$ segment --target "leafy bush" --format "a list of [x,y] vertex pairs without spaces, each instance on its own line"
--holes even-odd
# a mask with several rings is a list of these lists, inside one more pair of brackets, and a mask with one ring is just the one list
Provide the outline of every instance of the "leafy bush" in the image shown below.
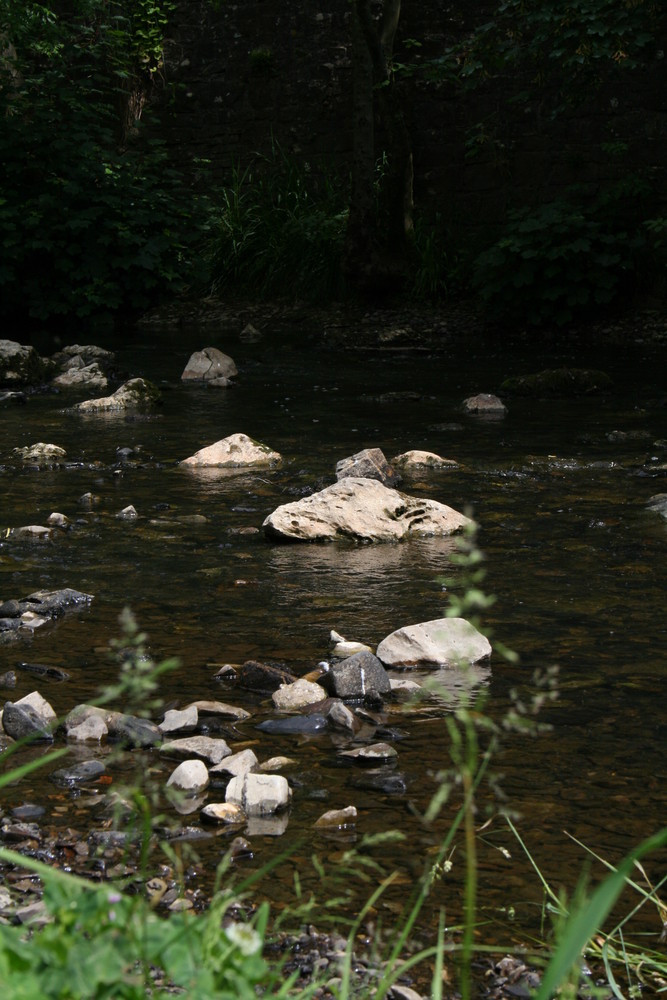
[[154,75],[157,60],[156,33],[160,27],[136,19],[124,18],[122,3],[112,18],[102,0],[77,0],[70,17],[61,19],[42,5],[6,1],[3,31],[7,46],[0,68],[0,158],[4,164],[0,184],[0,311],[5,317],[46,319],[59,315],[89,316],[110,311],[143,309],[167,292],[181,289],[195,271],[194,247],[206,223],[206,205],[186,189],[184,178],[169,166],[165,148],[158,142],[142,142],[138,122],[132,122],[130,141],[121,149],[121,106],[126,105],[129,78],[145,62],[147,75]]
[[589,207],[584,207],[571,200],[561,199],[533,208],[522,208],[510,212],[504,233],[498,241],[478,256],[473,267],[473,285],[494,317],[506,321],[525,322],[538,326],[554,323],[561,326],[576,318],[593,315],[620,295],[632,289],[640,258],[647,244],[640,222],[624,217],[619,200],[606,196]]
[[223,188],[220,208],[213,223],[207,256],[214,294],[248,295],[260,299],[291,297],[317,303],[344,296],[345,288],[341,265],[347,221],[347,189],[341,179],[326,170],[312,171],[308,165],[286,154],[275,144],[270,157],[258,156],[252,167],[234,172],[230,183]]

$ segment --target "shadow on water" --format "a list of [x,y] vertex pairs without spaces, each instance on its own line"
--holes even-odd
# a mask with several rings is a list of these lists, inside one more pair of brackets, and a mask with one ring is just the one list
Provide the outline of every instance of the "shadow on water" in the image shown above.
[[[278,737],[258,733],[253,724],[270,715],[270,704],[223,688],[212,678],[220,664],[255,659],[280,662],[302,674],[328,654],[330,629],[372,645],[399,626],[441,616],[448,601],[439,578],[449,567],[452,541],[430,540],[382,546],[269,544],[258,529],[273,508],[331,482],[336,461],[364,447],[378,446],[390,457],[411,447],[434,451],[460,462],[457,469],[421,473],[403,484],[405,490],[475,514],[487,560],[486,589],[498,598],[484,619],[493,634],[521,655],[517,666],[495,657],[485,688],[489,715],[501,718],[514,687],[529,684],[535,667],[559,666],[561,699],[546,712],[553,730],[536,738],[507,737],[497,762],[510,807],[522,815],[519,826],[547,877],[574,888],[583,854],[562,832],[568,830],[612,861],[664,822],[666,800],[664,690],[667,671],[664,604],[665,523],[644,504],[663,487],[656,468],[665,461],[666,411],[651,402],[660,397],[659,367],[647,353],[603,359],[618,386],[609,396],[567,400],[510,400],[506,420],[487,423],[460,415],[459,404],[472,391],[496,391],[505,375],[547,367],[550,359],[479,350],[428,356],[361,356],[298,346],[219,344],[236,359],[240,375],[228,391],[181,385],[180,374],[190,351],[168,337],[121,349],[119,365],[158,382],[164,403],[151,417],[76,417],[64,395],[32,396],[27,407],[3,410],[0,464],[0,528],[42,523],[53,510],[70,517],[71,530],[43,544],[4,538],[0,544],[0,599],[20,598],[38,589],[75,588],[94,595],[90,609],[58,620],[22,643],[0,646],[0,674],[28,658],[69,670],[69,683],[42,683],[19,671],[14,700],[38,686],[60,714],[91,697],[114,676],[104,651],[118,631],[118,613],[128,604],[149,636],[154,657],[179,656],[181,667],[163,680],[166,703],[218,697],[251,707],[254,719],[239,726],[235,749],[251,745],[262,760],[276,753],[295,757],[293,808],[279,827],[250,831],[257,867],[293,843],[297,854],[261,888],[280,906],[293,897],[296,869],[304,892],[319,885],[311,853],[335,863],[353,840],[326,839],[311,826],[324,809],[358,806],[357,836],[398,827],[408,839],[373,850],[376,860],[401,872],[397,890],[383,905],[391,913],[427,863],[453,812],[427,830],[419,819],[436,787],[435,773],[448,765],[447,697],[410,709],[401,702],[387,706],[382,724],[399,728],[398,764],[374,776],[344,762],[342,736]],[[481,896],[490,940],[508,941],[539,929],[542,899],[538,882],[500,821],[480,841]],[[281,468],[250,475],[185,472],[176,464],[197,449],[240,430],[284,454]],[[85,794],[72,801],[39,776],[32,785],[10,789],[7,804],[31,798],[45,802],[49,821],[86,829],[98,822],[95,803]],[[39,471],[19,466],[11,449],[38,441],[60,444],[68,454],[62,466]],[[433,904],[458,914],[463,866],[457,864],[434,892]],[[197,845],[210,876],[228,841],[219,835]],[[160,780],[171,771],[166,763],[136,754],[127,766],[149,767]],[[130,503],[140,515],[131,523],[116,516]],[[414,393],[385,403],[377,399],[386,392]],[[88,491],[98,499],[89,509],[79,503]]]

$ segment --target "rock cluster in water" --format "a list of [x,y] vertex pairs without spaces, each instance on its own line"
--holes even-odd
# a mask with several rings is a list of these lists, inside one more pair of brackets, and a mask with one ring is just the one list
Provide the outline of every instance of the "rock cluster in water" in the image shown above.
[[[148,719],[104,706],[76,705],[61,722],[47,700],[37,690],[17,701],[5,700],[0,721],[0,739],[5,746],[16,740],[78,748],[74,760],[49,772],[51,781],[79,796],[84,792],[114,802],[113,781],[125,770],[124,757],[131,752],[143,752],[146,771],[161,772],[162,794],[178,818],[199,815],[199,824],[179,820],[166,836],[196,840],[220,827],[234,834],[279,836],[286,830],[299,788],[298,761],[289,755],[259,759],[262,736],[286,740],[288,750],[295,740],[326,738],[339,761],[359,770],[352,788],[381,790],[384,794],[404,795],[409,781],[399,770],[400,755],[395,745],[406,734],[386,721],[386,706],[411,711],[405,695],[422,691],[418,680],[407,687],[396,669],[428,668],[431,677],[453,673],[465,678],[468,663],[486,661],[492,649],[478,632],[475,653],[471,644],[475,630],[469,625],[465,651],[461,655],[460,636],[446,631],[445,620],[410,627],[411,642],[402,663],[392,634],[378,645],[377,656],[366,644],[349,641],[333,630],[331,634],[331,656],[303,677],[296,677],[286,668],[251,660],[239,666],[228,665],[210,680],[236,692],[235,702],[248,692],[254,710],[224,701],[204,698],[166,711],[158,718]],[[349,802],[323,812],[313,825],[323,835],[353,834],[358,820],[357,804]],[[124,830],[110,831],[105,823],[91,831],[80,849],[82,859],[99,848],[110,858],[131,846]],[[17,842],[23,836],[37,845],[49,837],[36,821],[23,827],[12,814],[0,818],[0,838]],[[468,690],[484,676],[479,672],[471,672]],[[447,664],[455,670],[432,670],[436,663]],[[337,659],[333,653],[355,650]]]

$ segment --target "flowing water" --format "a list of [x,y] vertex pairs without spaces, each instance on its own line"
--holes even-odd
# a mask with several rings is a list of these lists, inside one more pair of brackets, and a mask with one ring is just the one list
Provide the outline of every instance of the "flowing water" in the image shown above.
[[[181,337],[143,335],[118,350],[118,366],[159,384],[164,402],[153,416],[79,416],[67,411],[69,396],[46,393],[0,413],[0,599],[22,598],[36,590],[71,587],[94,595],[89,609],[66,615],[23,642],[0,646],[0,674],[24,660],[65,668],[72,679],[59,684],[20,672],[12,701],[37,687],[59,713],[91,698],[114,674],[104,649],[119,634],[118,615],[131,606],[156,658],[175,655],[182,665],[162,680],[166,703],[218,697],[253,710],[232,748],[252,745],[261,760],[277,753],[295,757],[293,803],[282,834],[250,836],[255,856],[245,868],[260,867],[289,847],[295,852],[261,886],[279,908],[294,898],[295,870],[305,891],[319,887],[311,854],[334,863],[355,839],[323,839],[311,827],[323,810],[355,804],[359,811],[356,836],[399,828],[407,840],[370,850],[373,859],[399,871],[398,891],[386,894],[385,909],[395,910],[427,863],[455,811],[448,806],[431,830],[418,819],[436,789],[435,772],[449,766],[449,739],[445,716],[457,692],[417,708],[389,704],[385,722],[401,731],[395,744],[405,791],[368,787],[367,775],[341,760],[342,736],[279,737],[257,732],[253,723],[271,715],[270,702],[222,688],[212,677],[220,665],[252,659],[279,662],[302,674],[328,654],[330,629],[372,645],[402,625],[439,617],[448,605],[441,578],[450,569],[451,540],[417,540],[395,545],[277,545],[252,532],[276,506],[330,483],[336,461],[366,447],[380,447],[388,457],[415,447],[458,460],[455,470],[429,471],[404,481],[403,489],[474,513],[487,563],[486,589],[497,601],[484,615],[484,626],[521,657],[515,665],[494,654],[485,711],[500,720],[516,687],[530,695],[533,670],[558,665],[560,698],[542,713],[551,730],[536,737],[508,735],[493,765],[522,835],[548,881],[573,889],[586,856],[565,830],[613,862],[666,820],[664,689],[667,673],[664,585],[667,525],[645,502],[664,488],[657,466],[664,464],[667,423],[660,353],[637,344],[602,357],[539,355],[473,344],[432,354],[325,350],[303,336],[251,345],[228,339],[216,345],[234,356],[240,372],[232,389],[220,390],[181,384],[180,374],[191,351],[216,341],[203,332]],[[540,883],[503,821],[495,821],[480,841],[481,938],[506,943],[539,933],[542,898]],[[604,368],[616,382],[612,393],[573,400],[510,399],[505,420],[487,421],[460,415],[459,402],[478,391],[495,391],[504,377],[563,364]],[[234,432],[244,432],[283,454],[282,468],[249,474],[183,471],[176,464],[196,450]],[[48,806],[42,823],[69,824],[84,832],[99,823],[92,797],[57,791],[44,775],[5,791],[5,806],[36,800]],[[58,444],[68,452],[64,465],[51,469],[23,468],[11,449],[40,441]],[[5,536],[7,527],[43,523],[53,510],[68,515],[72,529],[40,544]],[[436,884],[432,902],[459,917],[463,850],[456,851],[451,872]],[[201,879],[209,878],[228,841],[224,834],[199,843]],[[173,766],[153,756],[141,763],[163,781]],[[116,517],[130,503],[140,514],[134,522]],[[90,511],[78,499],[89,491],[100,499]],[[480,825],[491,795],[480,793]],[[133,453],[122,463],[116,449],[128,447]]]

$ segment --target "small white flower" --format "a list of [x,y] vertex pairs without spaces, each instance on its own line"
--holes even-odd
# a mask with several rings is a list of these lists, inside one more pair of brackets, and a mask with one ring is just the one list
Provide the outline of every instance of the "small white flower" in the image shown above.
[[225,933],[229,941],[236,946],[243,956],[250,956],[261,950],[262,942],[260,936],[254,928],[248,924],[244,923],[234,923],[225,928]]

